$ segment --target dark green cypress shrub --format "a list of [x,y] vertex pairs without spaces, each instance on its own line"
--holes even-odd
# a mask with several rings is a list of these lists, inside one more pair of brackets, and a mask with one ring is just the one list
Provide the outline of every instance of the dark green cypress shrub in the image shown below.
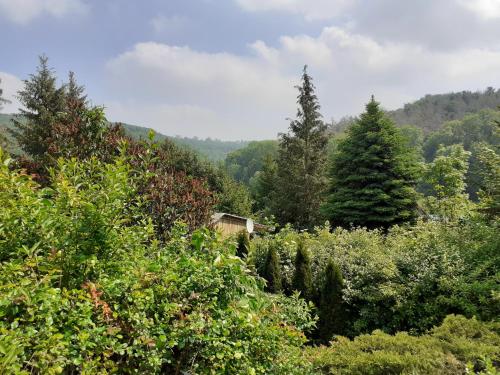
[[278,293],[282,291],[282,280],[280,268],[279,258],[275,247],[271,245],[268,251],[263,274],[262,276],[267,280],[267,284],[266,291],[274,293]]
[[250,241],[248,233],[246,231],[242,231],[238,234],[237,238],[237,242],[236,255],[241,258],[245,258],[248,254],[250,247]]
[[334,334],[342,334],[345,318],[345,313],[342,299],[343,279],[342,273],[338,265],[331,260],[330,260],[324,271],[323,283],[321,287],[320,295],[319,318],[319,336],[324,342],[328,342]]
[[295,261],[295,270],[293,278],[293,289],[299,291],[304,299],[310,300],[312,296],[312,282],[311,265],[311,261],[309,253],[305,245],[304,239],[299,241]]

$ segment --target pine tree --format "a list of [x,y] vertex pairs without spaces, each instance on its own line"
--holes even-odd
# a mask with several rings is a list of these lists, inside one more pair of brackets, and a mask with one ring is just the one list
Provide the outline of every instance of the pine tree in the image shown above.
[[65,111],[65,86],[56,88],[56,78],[53,72],[48,66],[48,59],[44,56],[40,56],[40,63],[36,74],[32,74],[29,79],[24,81],[24,89],[18,93],[19,99],[25,109],[20,109],[20,113],[14,121],[15,130],[10,131],[22,149],[29,155],[35,158],[43,157],[48,152],[48,145],[47,141],[52,135],[52,128],[61,118]]
[[278,171],[275,215],[280,224],[291,223],[298,228],[311,228],[315,225],[319,224],[322,218],[320,210],[327,184],[327,180],[325,171],[328,139],[326,133],[326,127],[319,112],[320,108],[311,77],[307,73],[307,67],[304,67],[301,86],[296,87],[299,89],[297,118],[290,123],[290,133],[281,135],[277,161]]
[[299,241],[295,260],[295,270],[293,278],[293,289],[299,291],[304,299],[309,300],[312,298],[312,284],[311,265],[311,261],[309,253],[305,246],[305,242],[302,240]]
[[318,330],[319,328],[319,336],[325,343],[332,339],[333,335],[342,333],[345,320],[345,312],[342,299],[343,291],[343,280],[342,273],[338,265],[331,260],[330,260],[326,267],[324,272],[323,283],[320,290],[319,319]]
[[394,224],[403,223],[414,219],[416,212],[416,201],[417,197],[415,187],[417,168],[416,159],[412,151],[405,147],[405,143],[394,123],[385,116],[372,96],[371,100],[366,106],[366,112],[361,115],[360,119],[349,128],[345,139],[341,141],[334,156],[331,171],[331,184],[328,201],[322,209],[325,214],[333,224],[348,227],[352,225],[373,228],[381,227],[386,228]]
[[267,255],[262,276],[266,279],[267,283],[266,290],[272,293],[278,293],[282,291],[282,280],[280,266],[279,258],[275,247],[270,245]]
[[237,244],[236,255],[241,258],[245,258],[248,254],[250,247],[250,241],[248,233],[246,231],[242,231],[238,234],[237,239]]

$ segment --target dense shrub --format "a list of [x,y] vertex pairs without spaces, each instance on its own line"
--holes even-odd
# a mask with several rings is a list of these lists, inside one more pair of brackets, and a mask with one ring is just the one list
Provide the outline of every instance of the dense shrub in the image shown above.
[[500,345],[499,324],[481,323],[474,319],[469,320],[461,316],[448,316],[440,327],[435,328],[427,334],[417,337],[411,336],[403,331],[392,336],[377,330],[370,335],[361,335],[352,340],[338,336],[329,347],[325,346],[306,349],[306,358],[312,362],[316,373],[351,375],[367,375],[407,374],[418,375],[465,374],[474,371],[492,375],[497,373],[491,364],[500,360]]
[[0,372],[5,373],[161,373],[307,373],[307,364],[300,361],[299,352],[304,336],[300,329],[309,330],[315,325],[309,314],[310,307],[298,298],[270,297],[262,292],[262,281],[253,277],[239,258],[234,255],[234,246],[216,241],[210,232],[201,230],[188,237],[184,227],[176,225],[168,242],[160,246],[155,237],[152,224],[142,213],[131,176],[129,164],[120,158],[113,164],[103,164],[95,160],[60,162],[52,173],[51,186],[42,189],[22,172],[9,170],[2,158],[0,170]]
[[282,290],[282,280],[278,254],[275,248],[271,247],[268,251],[266,258],[263,272],[262,276],[267,282],[266,286],[266,290],[273,293],[280,293]]
[[392,333],[402,330],[418,333],[437,325],[449,314],[462,314],[468,317],[476,316],[484,321],[494,319],[500,312],[498,273],[500,266],[500,231],[496,222],[486,222],[479,217],[460,222],[448,223],[431,221],[427,222],[421,221],[410,227],[395,227],[386,233],[358,228],[352,230],[320,228],[314,233],[299,233],[286,228],[275,235],[253,240],[248,258],[260,275],[268,247],[275,247],[279,255],[284,289],[294,273],[294,259],[299,241],[304,240],[312,256],[313,287],[317,296],[322,284],[322,273],[330,259],[334,259],[341,269],[344,280],[343,298],[347,315],[344,334],[353,336],[379,329]]
[[309,253],[305,246],[304,241],[300,241],[297,250],[295,258],[295,270],[293,278],[293,289],[300,292],[303,298],[310,300],[313,296],[312,280],[311,267],[311,261]]
[[245,258],[248,254],[250,247],[250,239],[247,231],[243,230],[243,231],[239,232],[237,236],[237,241],[236,254],[241,258]]

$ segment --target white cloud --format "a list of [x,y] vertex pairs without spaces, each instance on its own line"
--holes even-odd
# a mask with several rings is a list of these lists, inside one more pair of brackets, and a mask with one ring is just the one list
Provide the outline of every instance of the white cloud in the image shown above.
[[188,23],[188,19],[184,17],[177,15],[170,16],[166,16],[162,14],[158,14],[150,20],[151,25],[155,31],[155,32],[160,33],[165,33],[176,32],[186,27]]
[[13,75],[4,72],[0,72],[0,87],[3,91],[2,97],[10,101],[10,103],[3,104],[2,113],[17,113],[20,106],[21,106],[16,96],[18,91],[23,88],[23,83],[20,79]]
[[500,0],[458,0],[458,3],[467,9],[477,14],[478,16],[487,20],[500,18]]
[[0,14],[9,19],[13,22],[24,25],[36,18],[43,16],[53,16],[51,17],[61,18],[70,14],[80,14],[87,11],[87,5],[81,0],[0,0]]
[[245,10],[254,12],[261,11],[284,11],[297,14],[302,14],[308,20],[316,20],[332,18],[341,14],[357,2],[357,0],[236,0],[239,5]]
[[[140,43],[108,62],[110,96],[118,98],[116,105],[111,106],[114,119],[133,119],[138,124],[148,125],[164,133],[218,137],[227,139],[275,137],[277,133],[285,131],[288,125],[284,118],[294,116],[296,109],[296,92],[293,87],[298,81],[302,66],[308,64],[317,87],[323,115],[328,119],[361,112],[372,93],[387,108],[391,109],[429,93],[483,89],[489,86],[500,87],[500,51],[493,49],[465,49],[438,51],[415,44],[398,42],[379,42],[368,36],[354,33],[340,27],[325,27],[319,36],[283,36],[274,48],[259,40],[249,46],[251,54],[242,56],[226,53],[209,53],[196,51],[188,47],[177,47],[159,43]],[[132,104],[130,98],[137,98]]]
[[[150,126],[167,133],[193,131],[199,136],[218,136],[228,139],[265,137],[274,136],[274,130],[269,129],[269,121],[283,124],[285,118],[293,107],[295,94],[293,88],[292,78],[284,76],[278,69],[260,56],[242,57],[226,53],[206,53],[192,50],[188,47],[178,47],[150,42],[136,44],[133,49],[122,54],[109,62],[108,67],[110,80],[109,84],[114,96],[123,93],[128,94],[120,102],[139,97],[143,99],[143,103],[136,103],[136,112],[149,112]],[[186,108],[195,108],[196,118],[191,122],[183,120],[190,118]],[[120,111],[120,106],[115,106],[114,113],[118,118]],[[151,113],[157,114],[153,120]]]

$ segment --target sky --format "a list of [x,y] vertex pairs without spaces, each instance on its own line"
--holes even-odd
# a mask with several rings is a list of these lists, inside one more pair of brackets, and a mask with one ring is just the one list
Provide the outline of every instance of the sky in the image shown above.
[[287,130],[290,121],[296,114],[296,89],[304,64],[314,80],[325,120],[337,120],[344,116],[360,114],[372,93],[385,109],[394,109],[425,95],[500,86],[500,0],[154,0],[0,0],[0,78],[5,97],[13,102],[2,109],[4,113],[15,113],[19,105],[15,96],[25,79],[36,70],[39,55],[46,54],[61,83],[65,80],[69,71],[74,71],[79,82],[85,85],[92,104],[104,106],[109,120],[150,127],[166,135],[209,137],[227,140],[270,139]]

